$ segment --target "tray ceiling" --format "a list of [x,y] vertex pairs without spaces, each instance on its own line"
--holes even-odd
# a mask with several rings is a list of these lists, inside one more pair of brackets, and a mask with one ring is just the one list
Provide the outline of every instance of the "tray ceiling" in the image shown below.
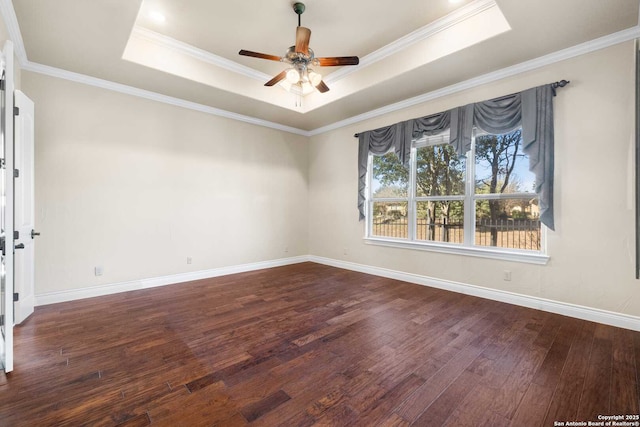
[[[281,56],[294,41],[297,18],[288,1],[212,2],[208,0],[187,0],[179,2],[164,0],[14,0],[12,4],[29,62],[137,88],[220,110],[307,131],[324,127],[338,121],[433,91],[637,26],[638,22],[638,0],[576,0],[524,2],[520,0],[430,1],[404,0],[399,8],[397,2],[307,0],[301,24],[312,30],[310,46],[318,56],[360,56],[361,65],[353,67],[318,67],[331,90],[325,94],[313,93],[304,98],[302,107],[296,106],[295,96],[278,86],[267,88],[262,85],[274,75],[287,68],[287,64],[238,56],[240,48]],[[155,21],[153,14],[164,15],[164,22]]]

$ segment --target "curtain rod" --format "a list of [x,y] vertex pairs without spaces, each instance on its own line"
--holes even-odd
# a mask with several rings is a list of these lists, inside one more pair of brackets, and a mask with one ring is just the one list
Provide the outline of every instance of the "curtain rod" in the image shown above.
[[[559,88],[565,87],[566,85],[570,83],[570,81],[562,79],[564,80],[562,80],[552,83],[551,84],[552,91],[554,96],[556,95],[556,89]],[[353,137],[358,138],[360,134],[359,133],[355,133]]]

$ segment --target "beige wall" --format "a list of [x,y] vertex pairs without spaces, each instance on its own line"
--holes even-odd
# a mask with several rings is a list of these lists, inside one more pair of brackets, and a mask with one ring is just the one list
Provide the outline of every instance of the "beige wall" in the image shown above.
[[[29,72],[23,72],[23,89],[36,104],[36,228],[41,232],[36,249],[36,294],[59,291],[276,259],[307,254],[308,138],[209,115]],[[104,266],[104,276],[94,277],[94,266]],[[193,263],[187,266],[186,257],[193,257]]]
[[[530,72],[310,138],[309,160],[309,252],[314,255],[395,270],[638,316],[640,312],[640,281],[634,279],[634,214],[632,144],[634,132],[634,49],[632,41],[565,61]],[[571,85],[561,90],[555,99],[556,159],[555,197],[556,209],[556,231],[547,233],[549,264],[542,266],[422,251],[368,245],[363,242],[364,225],[357,220],[357,142],[353,133],[445,110],[449,108],[514,92],[561,79],[571,80]],[[512,282],[502,281],[502,271],[512,270]]]
[[[634,279],[633,89],[634,46],[629,42],[310,138],[293,135],[23,71],[22,88],[36,103],[36,226],[42,233],[37,245],[36,290],[38,294],[309,254],[633,315],[640,316],[640,282]],[[544,266],[369,245],[363,242],[364,225],[357,220],[357,142],[354,133],[562,79],[572,80],[556,99],[556,231],[547,233],[549,264]],[[504,269],[512,270],[512,282],[501,280]],[[93,267],[104,266],[104,276],[95,277]],[[193,257],[193,264],[186,265],[187,256]]]

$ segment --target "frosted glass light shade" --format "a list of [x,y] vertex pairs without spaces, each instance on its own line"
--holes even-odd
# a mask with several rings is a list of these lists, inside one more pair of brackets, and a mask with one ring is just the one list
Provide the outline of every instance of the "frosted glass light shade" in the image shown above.
[[297,83],[300,79],[300,75],[298,71],[296,69],[292,68],[287,71],[286,75],[286,79],[289,83],[293,84]]
[[308,75],[309,80],[310,82],[314,87],[321,83],[322,79],[322,76],[312,70],[309,70]]

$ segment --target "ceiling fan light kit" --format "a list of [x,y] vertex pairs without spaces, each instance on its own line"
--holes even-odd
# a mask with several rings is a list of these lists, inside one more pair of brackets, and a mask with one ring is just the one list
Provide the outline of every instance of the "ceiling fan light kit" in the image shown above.
[[[356,56],[316,58],[313,51],[309,46],[311,30],[301,26],[301,15],[305,10],[305,4],[296,1],[293,5],[293,10],[298,16],[298,26],[296,30],[296,36],[295,45],[290,47],[283,57],[244,50],[240,50],[239,55],[288,63],[292,66],[283,71],[267,82],[264,86],[271,86],[279,84],[287,90],[301,97],[317,90],[322,93],[326,92],[330,89],[324,82],[320,73],[313,70],[308,66],[335,66],[358,65],[360,59]],[[301,99],[297,101],[301,103]]]

